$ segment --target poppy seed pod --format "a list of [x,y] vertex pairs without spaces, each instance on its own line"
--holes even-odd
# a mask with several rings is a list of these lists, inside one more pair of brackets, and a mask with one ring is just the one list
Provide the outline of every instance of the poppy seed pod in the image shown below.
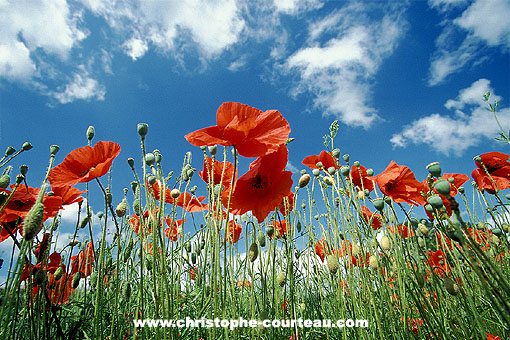
[[6,157],[11,155],[16,151],[12,146],[8,146],[6,149],[5,154]]
[[344,161],[348,163],[350,158],[349,154],[347,154],[343,155],[343,157]]
[[131,284],[129,282],[125,282],[124,286],[123,287],[123,295],[126,301],[128,301],[130,299],[131,293]]
[[274,227],[272,226],[266,226],[265,231],[266,229],[266,233],[268,237],[272,237],[274,233]]
[[89,126],[86,132],[86,136],[89,141],[92,140],[95,135],[95,130],[93,126]]
[[331,186],[335,183],[334,182],[333,178],[329,176],[325,176],[324,178],[324,182],[329,186]]
[[153,185],[156,183],[156,177],[152,175],[149,175],[147,178],[147,180],[148,184],[152,186]]
[[264,247],[266,244],[265,234],[261,231],[260,230],[257,234],[257,240],[261,247]]
[[311,178],[309,174],[304,174],[300,177],[299,182],[299,187],[302,188],[308,185],[309,182]]
[[328,168],[328,172],[332,177],[336,172],[336,168],[334,167],[330,167]]
[[24,220],[23,225],[23,236],[26,241],[32,240],[37,233],[41,230],[42,223],[44,218],[44,206],[42,202],[37,201],[31,208],[28,213]]
[[145,163],[150,166],[154,164],[155,162],[155,157],[153,153],[147,153],[144,158],[145,159]]
[[171,197],[175,199],[177,199],[179,197],[180,193],[179,189],[175,188],[176,189],[172,189],[170,193]]
[[432,176],[439,177],[441,176],[441,168],[439,162],[432,162],[426,166],[426,168]]
[[118,204],[115,210],[118,217],[120,218],[124,216],[126,214],[127,210],[127,204],[125,200],[122,201],[122,202]]
[[190,253],[192,249],[191,243],[189,241],[184,244],[184,249],[185,247],[186,252]]
[[382,249],[386,251],[389,251],[392,247],[392,240],[387,236],[383,236],[380,243]]
[[142,212],[141,203],[139,199],[135,199],[133,203],[133,209],[135,213],[139,216],[143,215],[142,214]]
[[331,274],[336,274],[336,273],[338,270],[339,266],[339,262],[337,257],[333,255],[328,255],[327,260],[327,266]]
[[374,172],[373,169],[369,168],[371,169],[367,169],[367,175],[369,176],[373,176]]
[[359,161],[356,161],[352,164],[356,167],[359,168],[360,166],[360,165]]
[[250,260],[252,263],[257,259],[258,255],[258,245],[254,242],[250,245],[249,249],[249,253],[248,256]]
[[418,237],[417,242],[418,240],[418,245],[423,248],[426,245],[424,239],[422,237]]
[[372,202],[374,206],[378,211],[382,211],[384,208],[384,200],[380,198],[376,198],[378,199],[374,199]]
[[8,193],[4,191],[0,191],[0,206],[2,206],[5,202],[9,196],[9,194]]
[[28,171],[28,165],[24,164],[22,165],[20,165],[19,170],[20,168],[20,172],[22,175],[26,175]]
[[444,206],[441,197],[437,195],[433,195],[427,199],[427,201],[432,207],[436,209],[440,209]]
[[139,123],[137,126],[137,130],[138,134],[142,137],[142,139],[145,137],[148,132],[148,124],[144,123]]
[[280,285],[282,287],[284,286],[286,281],[286,277],[285,273],[281,272],[277,274],[277,276],[276,280],[279,286]]
[[22,145],[22,149],[25,151],[29,151],[28,150],[32,149],[32,145],[28,142],[26,142]]
[[313,168],[312,173],[315,177],[317,177],[321,174],[320,173],[319,169],[314,169]]
[[348,176],[350,172],[350,168],[347,166],[342,166],[340,170],[342,175],[347,177]]
[[434,188],[438,193],[443,195],[446,196],[450,194],[451,188],[449,181],[448,181],[444,179],[440,179],[433,184]]
[[337,148],[332,151],[332,156],[336,158],[338,158],[340,155],[340,149]]
[[209,152],[212,156],[216,155],[217,151],[217,145],[211,145],[213,146],[208,146],[208,150]]
[[54,156],[55,155],[57,154],[60,148],[58,145],[51,145],[50,148],[50,154]]

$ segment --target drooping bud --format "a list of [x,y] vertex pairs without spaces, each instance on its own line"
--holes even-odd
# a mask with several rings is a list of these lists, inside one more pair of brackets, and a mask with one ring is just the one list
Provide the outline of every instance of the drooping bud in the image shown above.
[[378,268],[378,260],[376,256],[375,255],[371,255],[369,258],[369,264],[371,268],[376,269]]
[[[79,288],[78,287],[80,282],[81,276],[82,275],[78,272],[77,274],[76,272],[73,278],[72,285],[73,289]],[[91,281],[94,283],[95,281],[96,280]],[[92,276],[91,279],[93,278]]]
[[62,278],[63,274],[63,268],[61,264],[54,273],[53,276],[54,281],[58,281]]
[[274,233],[274,227],[270,225],[271,226],[266,226],[265,231],[266,229],[266,233],[268,237],[272,237]]
[[458,295],[459,291],[459,287],[457,283],[452,279],[450,277],[446,277],[448,278],[445,278],[444,283],[446,289],[449,294],[454,296]]

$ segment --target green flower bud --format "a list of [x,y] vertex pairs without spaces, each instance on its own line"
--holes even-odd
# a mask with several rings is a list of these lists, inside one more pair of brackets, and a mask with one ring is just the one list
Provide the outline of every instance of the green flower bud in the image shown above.
[[274,227],[270,225],[268,226],[266,226],[265,231],[266,229],[266,234],[268,237],[272,237],[274,233]]
[[260,230],[257,234],[257,239],[261,247],[264,247],[266,244],[265,234],[261,231]]
[[62,278],[63,274],[63,268],[61,264],[54,273],[53,276],[54,281],[58,281]]
[[459,288],[457,284],[454,280],[449,277],[447,277],[446,279],[445,277],[444,284],[446,289],[449,294],[454,296],[458,295],[459,291]]
[[299,180],[299,184],[298,184],[300,188],[307,186],[311,178],[310,175],[306,174],[303,174],[300,178]]
[[[81,275],[79,272],[75,274],[73,278],[72,285],[73,289],[74,289],[78,288],[80,282],[81,276]],[[93,282],[96,282],[94,279]],[[97,277],[97,274],[96,275]]]
[[336,274],[336,273],[338,270],[339,266],[339,262],[337,257],[333,255],[328,255],[327,258],[327,266],[331,274]]
[[191,255],[191,260],[192,264],[196,264],[197,262],[197,254],[194,252],[192,252]]
[[22,164],[24,165],[20,165],[20,173],[25,176],[26,176],[26,175],[28,171],[28,165]]
[[89,126],[86,132],[86,136],[89,141],[92,140],[95,135],[95,130],[93,126]]
[[148,132],[148,124],[144,123],[139,123],[137,126],[137,131],[140,136],[141,136],[143,140],[144,138]]
[[427,165],[426,168],[432,176],[439,177],[441,176],[441,168],[439,162],[434,162]]
[[258,249],[258,245],[254,242],[251,245],[250,244],[248,256],[250,260],[252,263],[257,259],[259,251]]
[[11,155],[16,151],[12,146],[8,146],[6,149],[5,154],[6,157]]
[[115,210],[118,217],[121,218],[126,214],[127,210],[127,203],[124,199],[122,202],[118,204]]
[[133,194],[135,194],[136,196],[136,192],[138,184],[136,181],[132,181],[131,183],[130,181],[131,188],[133,192]]
[[42,269],[38,269],[34,276],[34,281],[35,285],[40,286],[44,283],[47,277],[46,275],[46,271]]
[[337,148],[332,150],[332,155],[333,157],[338,158],[340,155],[340,149]]
[[191,248],[191,244],[188,240],[184,245],[184,247],[187,253],[191,253],[192,247]]
[[26,142],[22,145],[22,149],[25,151],[29,151],[28,150],[32,149],[32,145],[28,142]]
[[149,175],[147,179],[147,181],[151,187],[153,185],[156,183],[156,177],[152,175]]
[[131,294],[131,284],[129,282],[125,282],[123,286],[123,295],[125,299],[125,301],[129,301]]
[[473,158],[474,161],[480,163],[482,163],[482,160],[480,156],[477,156]]
[[154,164],[155,162],[155,157],[153,153],[147,153],[144,158],[145,159],[145,163],[150,166]]
[[434,188],[438,193],[443,195],[446,196],[450,194],[451,188],[450,183],[446,180],[444,179],[440,179],[433,184]]
[[103,218],[104,214],[102,211],[99,211],[97,214],[98,218],[101,219]]
[[139,199],[135,199],[133,203],[133,209],[135,213],[139,216],[142,216],[142,212],[141,203]]
[[302,229],[302,226],[300,221],[298,221],[296,226],[298,234],[299,233],[300,233]]
[[0,176],[0,188],[4,189],[8,187],[10,183],[10,176],[7,174],[3,174],[5,175]]
[[276,282],[277,280],[278,286],[279,284],[282,288],[284,286],[286,281],[286,277],[285,273],[281,272],[280,271],[277,275]]
[[132,169],[134,166],[134,159],[130,157],[130,158],[127,159],[128,164]]
[[23,222],[23,236],[26,241],[32,240],[35,236],[41,229],[43,221],[44,215],[44,206],[42,202],[38,201],[31,207],[28,213]]

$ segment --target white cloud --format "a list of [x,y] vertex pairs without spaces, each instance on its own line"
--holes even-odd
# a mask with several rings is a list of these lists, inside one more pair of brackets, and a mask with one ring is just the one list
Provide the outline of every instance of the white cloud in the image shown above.
[[[492,113],[486,109],[486,105],[481,98],[486,91],[494,92],[490,87],[490,82],[485,79],[480,79],[467,88],[460,91],[456,99],[450,99],[445,104],[446,109],[455,110],[454,115],[442,115],[435,113],[419,119],[404,127],[403,131],[392,136],[391,141],[394,147],[405,147],[411,144],[427,144],[436,151],[448,155],[453,155],[460,157],[465,150],[480,143],[484,139],[494,139],[500,132],[499,127]],[[498,119],[507,132],[510,127],[510,109],[506,108],[497,111]],[[491,101],[501,98],[496,95],[491,95]]]
[[[333,115],[346,124],[354,126],[370,127],[373,122],[379,118],[376,111],[370,104],[370,95],[373,78],[384,58],[392,53],[407,25],[400,15],[402,7],[381,8],[381,13],[379,18],[370,17],[367,13],[367,9],[360,3],[356,3],[330,15],[317,22],[312,23],[309,27],[308,47],[301,48],[288,58],[285,64],[288,72],[298,71],[300,76],[300,82],[295,90],[298,94],[304,91],[309,91],[315,94],[315,105],[325,110],[325,115]],[[336,36],[323,43],[321,41],[326,32],[328,37],[334,32]]]
[[42,49],[45,53],[55,55],[62,60],[67,59],[71,48],[86,37],[86,33],[77,27],[78,18],[72,15],[65,0],[45,0],[37,1],[21,0],[19,1],[4,1],[0,3],[0,16],[2,20],[0,26],[0,77],[4,77],[10,80],[19,80],[26,81],[35,75],[37,67],[30,55],[38,49]]
[[54,92],[53,95],[61,104],[69,103],[77,99],[84,100],[96,99],[97,100],[103,100],[106,93],[104,86],[100,85],[98,81],[90,77],[87,71],[83,70],[79,73],[74,73],[73,78],[69,83],[65,85],[64,89],[58,92]]
[[131,39],[125,42],[124,45],[126,52],[126,54],[132,58],[132,60],[135,60],[139,58],[143,57],[148,50],[148,45],[146,41],[139,39],[135,38],[131,38]]
[[[449,75],[459,71],[473,61],[479,62],[481,52],[485,46],[500,47],[507,52],[510,46],[510,3],[506,0],[476,0],[463,11],[461,15],[453,20],[445,19],[443,31],[437,39],[436,44],[437,49],[432,58],[430,68],[429,85],[436,85],[444,81]],[[452,4],[457,5],[463,5],[463,1],[437,1],[429,1],[430,6],[438,9],[445,14],[452,8]],[[455,42],[458,35],[463,37],[460,44]]]
[[324,1],[316,0],[275,0],[274,5],[277,11],[285,14],[294,15],[300,12],[308,11],[314,9],[322,7]]

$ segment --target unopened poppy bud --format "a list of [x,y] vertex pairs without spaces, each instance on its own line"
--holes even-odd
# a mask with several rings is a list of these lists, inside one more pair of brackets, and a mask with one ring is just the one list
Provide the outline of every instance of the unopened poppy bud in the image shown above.
[[392,247],[392,240],[387,236],[383,236],[380,243],[382,249],[386,251],[389,251]]
[[458,295],[459,291],[459,289],[458,285],[454,280],[449,277],[447,277],[446,279],[445,277],[444,284],[446,289],[449,294],[454,296]]
[[500,241],[499,237],[495,234],[494,233],[491,237],[491,241],[495,244],[499,244],[500,242]]
[[298,221],[296,225],[297,232],[300,233],[302,228],[302,225],[300,221]]
[[131,284],[129,282],[125,282],[124,286],[123,287],[123,295],[126,301],[128,301],[130,299],[131,293]]
[[56,270],[53,275],[53,277],[54,281],[58,281],[62,278],[63,274],[63,268],[61,264]]
[[81,229],[85,228],[88,223],[90,219],[90,217],[91,216],[87,215],[80,221],[80,226],[79,224],[80,229]]
[[197,262],[197,254],[194,252],[192,252],[190,257],[192,264],[196,264]]
[[423,223],[419,223],[418,225],[418,229],[424,236],[428,236],[429,232],[429,228],[424,224]]
[[308,185],[309,182],[311,177],[307,174],[303,174],[300,178],[299,180],[299,184],[298,184],[300,188],[302,188]]
[[286,281],[286,277],[285,273],[281,272],[277,274],[277,276],[276,280],[279,286],[280,285],[282,287],[284,286]]
[[446,196],[450,194],[451,188],[449,181],[448,181],[444,179],[440,179],[434,183],[434,189],[440,194]]
[[40,286],[43,284],[46,278],[46,271],[42,269],[38,269],[34,276],[34,281],[35,285]]
[[266,241],[265,234],[261,231],[260,230],[257,234],[257,240],[262,248],[263,247],[266,245]]
[[427,204],[424,206],[426,211],[430,213],[431,213],[435,210],[434,209],[430,204]]
[[143,215],[142,214],[141,203],[139,199],[135,199],[133,202],[133,209],[135,213],[139,216]]
[[8,193],[4,191],[0,191],[0,208],[3,205],[9,196],[9,194]]
[[418,245],[423,248],[426,245],[424,239],[422,237],[418,237]]
[[[79,288],[78,287],[80,282],[81,276],[81,275],[79,272],[75,274],[73,278],[72,285],[73,289]],[[91,278],[93,285],[96,281],[95,279],[94,281],[92,276]],[[97,274],[96,275],[97,277]]]
[[44,214],[44,206],[42,202],[37,201],[31,208],[28,213],[24,220],[23,225],[23,236],[26,241],[32,240],[36,234],[40,231],[43,222]]
[[301,205],[301,207],[303,210],[306,209],[306,204],[303,202]]
[[422,271],[417,271],[415,274],[416,279],[419,287],[422,289],[425,283],[425,276]]
[[369,257],[369,264],[371,268],[376,269],[378,268],[378,261],[376,256],[374,255],[373,255]]
[[81,242],[75,239],[74,239],[69,242],[69,246],[73,247],[79,245],[80,243]]
[[143,140],[144,138],[148,132],[148,124],[144,123],[139,123],[137,126],[137,131],[140,136],[141,136]]
[[329,186],[333,185],[334,183],[334,182],[333,178],[329,176],[325,176],[324,178],[324,182]]
[[356,257],[359,257],[361,253],[361,251],[360,246],[354,243],[352,245],[352,255]]
[[265,231],[266,229],[266,234],[268,237],[272,237],[274,233],[274,227],[272,226],[266,226]]
[[86,132],[86,136],[89,141],[92,140],[95,135],[95,130],[93,126],[89,126]]
[[432,162],[426,166],[426,168],[432,176],[439,177],[441,176],[441,168],[439,162]]
[[320,173],[319,169],[314,169],[313,168],[312,173],[315,177],[317,177],[321,174]]
[[127,210],[127,202],[124,200],[118,204],[115,210],[118,217],[120,218],[124,216],[126,214]]
[[155,162],[155,157],[153,153],[147,153],[144,158],[146,164],[150,166],[154,164]]
[[324,168],[323,167],[323,163],[319,161],[319,162],[316,163],[316,166],[320,169]]
[[337,148],[332,150],[332,155],[333,157],[338,158],[340,155],[340,149]]
[[16,151],[12,146],[8,146],[6,149],[5,154],[6,157],[11,155]]
[[503,223],[501,226],[505,233],[508,233],[510,230],[510,225],[506,223]]
[[188,240],[184,245],[184,247],[187,253],[191,253],[192,247],[190,242]]
[[20,165],[19,170],[20,168],[20,172],[22,175],[26,175],[28,171],[28,165],[22,164],[24,165]]
[[338,270],[339,266],[339,262],[336,256],[332,255],[328,255],[327,258],[327,266],[331,274],[336,274],[336,273]]
[[427,201],[433,208],[437,209],[441,209],[443,206],[443,202],[441,198],[437,195],[433,195],[427,199]]
[[258,257],[258,252],[259,254],[258,247],[257,243],[253,242],[250,246],[249,248],[249,252],[248,256],[251,262],[253,263]]
[[217,145],[212,145],[214,146],[208,146],[208,150],[209,152],[212,156],[216,155],[217,151]]
[[32,145],[28,142],[26,142],[22,145],[22,149],[25,151],[29,151],[28,150],[32,149]]
[[180,193],[179,189],[175,188],[176,189],[172,189],[170,193],[171,197],[175,199],[177,199],[179,197]]
[[465,188],[463,187],[459,187],[458,190],[461,194],[464,194],[465,190]]
[[149,175],[147,179],[147,183],[148,182],[150,186],[154,185],[156,181],[156,177],[152,175]]
[[347,166],[342,166],[340,170],[342,175],[347,177],[348,175],[349,177],[350,170],[351,169]]
[[8,187],[10,183],[10,177],[7,173],[0,176],[0,188],[4,189]]

